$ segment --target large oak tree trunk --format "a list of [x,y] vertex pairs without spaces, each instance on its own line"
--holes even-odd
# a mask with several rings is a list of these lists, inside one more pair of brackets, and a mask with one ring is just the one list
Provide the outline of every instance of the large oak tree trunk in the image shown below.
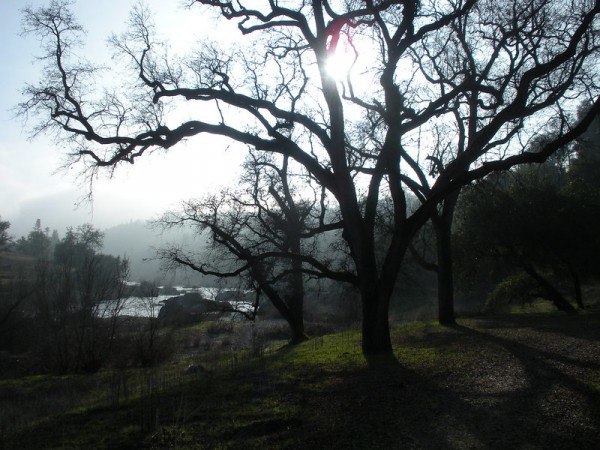
[[441,325],[452,325],[456,324],[454,306],[454,299],[453,266],[451,245],[450,228],[443,227],[437,233],[438,271],[437,269],[438,292],[438,320]]
[[292,338],[291,336],[290,344],[295,345],[308,340],[308,337],[305,332],[304,323],[302,317],[295,316],[288,322],[291,329]]
[[443,206],[442,214],[438,216],[433,216],[432,220],[436,236],[437,248],[438,313],[438,320],[441,325],[455,325],[454,292],[453,264],[452,245],[452,225],[455,207],[459,196],[459,190],[453,193],[444,201]]
[[392,349],[389,325],[389,301],[381,293],[376,281],[370,281],[362,286],[361,291],[363,315],[362,320],[362,348],[364,356],[385,355],[392,355]]
[[294,299],[290,299],[292,305],[288,305],[274,290],[269,287],[264,288],[265,293],[282,317],[286,320],[290,328],[290,344],[296,344],[302,342],[308,339],[305,333],[304,323],[302,311],[302,300],[294,304]]
[[252,268],[252,275],[254,279],[263,282],[262,290],[266,296],[288,324],[290,328],[290,332],[291,336],[290,341],[291,344],[296,344],[306,340],[307,338],[304,327],[303,310],[303,299],[304,293],[302,275],[301,273],[292,273],[288,280],[289,294],[285,300],[274,287],[265,282],[265,278],[261,270],[257,267]]
[[287,303],[290,310],[290,317],[288,321],[292,334],[291,344],[296,344],[304,341],[308,339],[307,335],[305,334],[303,309],[304,291],[303,275],[300,271],[303,264],[295,259],[292,263],[293,269],[297,271],[290,275],[289,286],[290,284],[290,296]]

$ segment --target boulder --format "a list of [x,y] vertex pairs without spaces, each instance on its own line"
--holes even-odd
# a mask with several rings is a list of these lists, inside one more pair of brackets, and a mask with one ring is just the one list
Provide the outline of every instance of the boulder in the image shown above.
[[173,297],[163,301],[163,305],[159,311],[158,318],[163,323],[174,325],[183,325],[201,321],[207,314],[219,313],[231,310],[232,306],[229,302],[208,300],[204,298],[198,293],[189,293],[179,296]]

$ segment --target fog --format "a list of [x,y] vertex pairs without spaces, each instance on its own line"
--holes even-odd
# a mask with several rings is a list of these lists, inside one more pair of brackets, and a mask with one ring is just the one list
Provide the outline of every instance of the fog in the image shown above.
[[[39,218],[42,225],[63,234],[66,227],[90,223],[102,231],[120,224],[152,219],[186,199],[200,197],[234,183],[238,176],[238,167],[247,150],[233,146],[226,140],[214,138],[189,141],[167,151],[157,151],[133,165],[120,166],[110,177],[106,174],[92,180],[81,176],[82,165],[60,171],[70,150],[67,142],[55,140],[54,136],[38,135],[33,140],[31,134],[36,119],[15,116],[15,108],[23,99],[21,93],[27,84],[43,77],[43,64],[35,63],[35,57],[40,54],[40,43],[33,37],[25,38],[21,36],[21,9],[29,5],[35,8],[48,3],[42,0],[0,2],[0,56],[7,63],[0,73],[0,203],[0,217],[11,222],[10,234],[17,238],[28,233]],[[119,33],[124,30],[127,13],[136,2],[132,0],[108,0],[100,4],[80,1],[73,4],[76,16],[87,31],[88,51],[95,59],[102,58],[109,64],[111,53],[106,38],[112,33]],[[210,33],[210,26],[198,27],[198,23],[209,19],[196,9],[190,11],[159,0],[149,0],[145,2],[156,15],[158,29],[171,37],[173,51],[189,46],[204,34]],[[89,181],[93,181],[93,203],[81,202],[90,192]],[[219,147],[218,158],[212,156]],[[236,33],[224,33],[232,38]]]

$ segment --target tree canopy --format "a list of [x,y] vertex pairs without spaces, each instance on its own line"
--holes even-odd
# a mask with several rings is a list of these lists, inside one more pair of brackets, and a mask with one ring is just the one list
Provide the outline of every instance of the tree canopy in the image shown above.
[[[240,47],[230,51],[217,43],[202,42],[180,57],[172,57],[155,37],[151,14],[141,5],[133,9],[124,34],[111,37],[111,42],[129,73],[121,86],[109,86],[103,91],[94,90],[104,78],[93,64],[77,57],[76,47],[83,31],[63,1],[52,1],[48,6],[24,11],[25,30],[38,36],[43,41],[43,77],[39,84],[27,86],[21,112],[37,118],[35,132],[53,131],[72,142],[72,162],[82,164],[92,175],[102,168],[112,170],[121,163],[131,163],[155,149],[169,149],[183,141],[206,134],[224,136],[251,149],[296,160],[339,206],[343,240],[355,264],[352,270],[363,304],[363,349],[366,354],[391,352],[388,318],[389,303],[403,258],[413,236],[435,211],[438,204],[462,186],[492,172],[528,162],[541,162],[585,130],[600,110],[598,61],[600,1],[580,0],[454,0],[276,1],[262,2],[197,0],[189,6],[218,12],[222,19],[238,22]],[[382,258],[377,257],[375,241],[382,194],[391,199],[392,232]],[[555,134],[541,147],[531,152],[526,143],[551,126]],[[340,77],[332,66],[333,57],[343,55],[351,62]],[[586,114],[577,118],[576,106],[584,100],[591,105]],[[418,198],[418,208],[409,207],[408,195]],[[213,154],[219,150],[198,149]]]
[[[506,297],[513,296],[527,300],[537,297],[548,298],[560,309],[572,310],[567,297],[573,297],[580,308],[584,308],[581,285],[584,281],[597,279],[599,275],[595,261],[599,248],[597,233],[600,217],[600,203],[597,191],[599,161],[596,151],[598,118],[582,136],[541,165],[523,165],[506,172],[495,173],[467,187],[460,201],[460,221],[454,232],[463,270],[470,271],[475,260],[481,275],[489,281],[501,281],[496,294],[504,290],[507,295],[492,295],[492,306],[505,306]],[[535,144],[542,146],[547,137]]]
[[42,228],[40,219],[37,219],[32,230],[28,233],[27,237],[22,237],[16,241],[16,249],[20,253],[42,259],[47,259],[51,258],[52,246],[52,242],[49,228],[43,229]]

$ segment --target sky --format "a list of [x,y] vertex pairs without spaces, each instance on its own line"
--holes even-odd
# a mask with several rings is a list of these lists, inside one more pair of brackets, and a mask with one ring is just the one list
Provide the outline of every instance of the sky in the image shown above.
[[[63,162],[68,149],[48,136],[40,136],[30,140],[31,125],[15,116],[14,108],[23,98],[20,94],[26,83],[35,83],[42,74],[41,67],[35,64],[35,56],[40,54],[39,44],[33,36],[21,37],[21,10],[28,6],[36,7],[48,4],[50,0],[0,0],[0,58],[2,65],[0,72],[0,217],[11,222],[10,233],[17,238],[24,235],[32,228],[37,218],[41,219],[42,226],[63,232],[66,227],[90,223],[102,230],[119,224],[154,218],[183,200],[202,196],[235,182],[239,174],[239,164],[246,150],[228,146],[228,141],[211,138],[196,140],[174,147],[167,152],[157,152],[138,160],[134,166],[121,166],[112,179],[102,177],[94,183],[93,203],[80,203],[88,189],[75,170],[57,172]],[[191,11],[181,7],[181,0],[145,0],[155,17],[159,32],[169,36],[174,51],[194,45],[203,34],[234,39],[238,31],[232,23],[230,29],[221,25],[217,31],[207,14],[194,7]],[[72,10],[87,32],[88,52],[97,55],[109,55],[106,40],[111,33],[122,33],[129,11],[137,0],[75,0]]]

